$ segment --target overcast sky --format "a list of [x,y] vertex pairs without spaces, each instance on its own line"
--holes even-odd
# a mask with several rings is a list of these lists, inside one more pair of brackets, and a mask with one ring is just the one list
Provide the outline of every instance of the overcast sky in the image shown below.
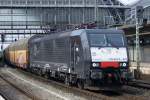
[[118,0],[121,2],[126,5],[130,5],[134,4],[139,1],[141,0]]

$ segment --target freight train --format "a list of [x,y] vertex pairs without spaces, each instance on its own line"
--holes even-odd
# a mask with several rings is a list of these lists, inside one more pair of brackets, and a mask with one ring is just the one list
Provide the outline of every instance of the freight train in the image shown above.
[[119,87],[131,80],[129,69],[129,60],[128,55],[127,44],[125,36],[123,31],[119,30],[107,29],[82,29],[78,30],[64,32],[59,32],[54,34],[40,35],[35,35],[29,38],[17,41],[8,46],[4,51],[4,56],[7,63],[12,65],[29,71],[33,73],[37,73],[41,75],[46,75],[53,78],[63,80],[66,85],[76,84],[79,88],[94,87],[105,89],[106,88]]

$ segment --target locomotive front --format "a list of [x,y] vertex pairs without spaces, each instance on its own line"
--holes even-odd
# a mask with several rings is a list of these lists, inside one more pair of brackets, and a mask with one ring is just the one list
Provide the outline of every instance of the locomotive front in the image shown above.
[[[93,81],[94,84],[100,84],[100,83],[104,85],[112,85],[112,84],[116,85],[120,84],[121,85],[129,81],[130,78],[128,77],[130,76],[129,71],[129,63],[128,56],[127,45],[125,37],[123,31],[115,30],[112,31],[90,32],[89,31],[87,35],[89,42],[90,49],[91,55],[91,69],[90,76]],[[96,81],[99,80],[101,81]]]

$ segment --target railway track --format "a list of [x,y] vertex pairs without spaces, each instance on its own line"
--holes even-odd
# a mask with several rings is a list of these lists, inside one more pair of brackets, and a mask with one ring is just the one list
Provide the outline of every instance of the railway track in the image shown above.
[[97,94],[93,92],[85,90],[82,90],[76,87],[68,86],[63,83],[55,81],[56,80],[49,80],[47,79],[36,75],[22,70],[20,69],[16,69],[19,71],[22,73],[23,73],[30,76],[34,79],[37,79],[45,83],[45,84],[49,84],[54,86],[55,87],[63,89],[64,91],[76,93],[76,94],[84,97],[88,100],[105,100],[108,99],[106,100],[111,99],[109,97],[102,95],[101,96],[98,92]]
[[[55,87],[58,89],[60,89],[67,93],[72,93],[82,97],[86,98],[86,100],[124,100],[128,99],[129,100],[129,99],[134,100],[146,100],[148,99],[144,99],[141,97],[137,96],[127,93],[118,92],[116,93],[117,92],[103,91],[104,92],[100,91],[94,91],[86,90],[82,90],[76,87],[68,86],[63,83],[58,82],[53,80],[49,80],[44,78],[28,72],[27,72],[19,69],[15,70],[10,69],[14,72],[12,73],[22,74],[28,77],[34,81],[34,80],[36,81],[40,81],[45,84],[48,85]],[[25,91],[26,93],[24,94],[30,95],[28,96],[34,100],[40,100],[40,99],[32,95],[33,94],[29,92],[31,91]],[[7,81],[9,81],[8,79]]]
[[121,91],[117,92],[111,91],[94,91],[86,90],[82,90],[76,87],[68,86],[63,83],[57,82],[58,81],[49,80],[44,78],[28,72],[18,69],[17,68],[18,72],[19,70],[20,72],[33,77],[33,78],[40,79],[38,80],[42,81],[47,84],[53,85],[58,87],[62,89],[62,87],[68,91],[69,92],[77,93],[78,94],[83,96],[87,98],[87,100],[115,100],[117,99],[111,96],[119,96],[117,97],[121,99],[118,100],[126,100],[126,98],[131,99],[141,100],[145,100],[145,99],[135,96],[128,94],[122,95],[122,92]]
[[129,83],[129,86],[138,87],[136,88],[141,88],[145,89],[150,90],[150,83],[148,82],[143,81],[139,80],[134,80],[133,82]]
[[[22,94],[29,98],[31,99],[29,100],[42,100],[38,98],[33,95],[32,95],[31,91],[25,91],[24,89],[20,88],[16,85],[12,83],[8,80],[2,75],[0,73],[0,79],[1,79],[7,83],[18,91]],[[3,94],[2,96],[7,100],[13,100],[11,98]]]

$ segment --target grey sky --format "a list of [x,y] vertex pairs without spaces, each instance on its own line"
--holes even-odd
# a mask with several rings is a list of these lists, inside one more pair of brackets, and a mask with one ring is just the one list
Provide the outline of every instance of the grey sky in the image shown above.
[[134,4],[139,1],[141,0],[119,0],[120,2],[126,5],[130,5]]

